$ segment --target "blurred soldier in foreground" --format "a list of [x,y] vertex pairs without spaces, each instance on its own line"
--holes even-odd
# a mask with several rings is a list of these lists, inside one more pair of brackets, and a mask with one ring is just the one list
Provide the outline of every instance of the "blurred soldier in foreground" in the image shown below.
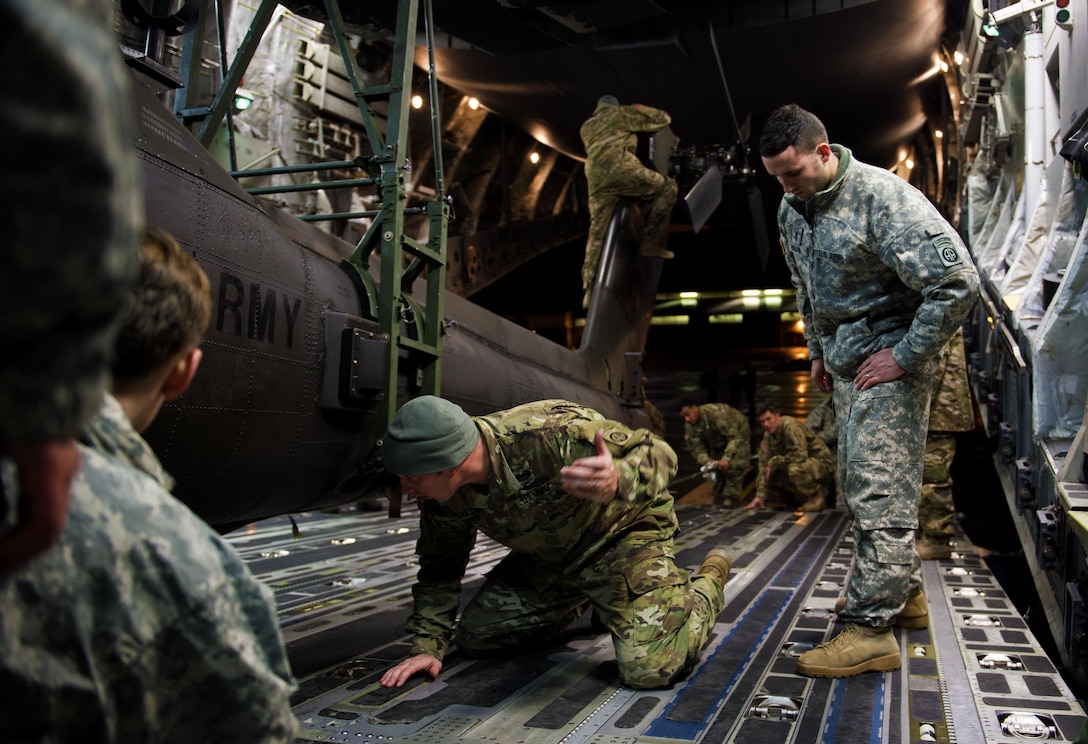
[[676,181],[643,164],[636,155],[637,133],[651,133],[666,128],[672,120],[665,111],[639,104],[621,106],[615,97],[607,95],[601,97],[593,114],[581,127],[580,134],[586,150],[585,170],[588,183],[590,222],[582,274],[584,293],[583,307],[588,308],[599,265],[606,230],[618,198],[625,196],[649,202],[649,211],[645,213],[643,238],[639,248],[640,256],[670,258],[675,254],[665,248],[670,215],[678,194]]
[[743,488],[743,475],[751,460],[751,431],[747,416],[729,405],[718,403],[698,405],[691,400],[686,399],[680,402],[680,414],[685,423],[685,442],[691,455],[700,467],[714,461],[716,470],[713,489],[713,504],[720,506],[731,506],[740,498]]
[[825,509],[825,489],[834,479],[835,461],[828,447],[808,426],[792,417],[782,415],[774,404],[766,403],[757,408],[757,418],[765,431],[759,450],[757,493],[746,509],[763,508],[769,505],[773,508],[797,507],[806,512],[817,512]]
[[919,511],[919,530],[916,549],[920,558],[924,560],[948,558],[952,555],[948,539],[954,533],[953,521],[955,513],[952,491],[951,465],[956,453],[956,433],[974,430],[975,417],[967,373],[963,334],[960,328],[948,343],[935,376],[930,410]]
[[[386,471],[399,475],[404,495],[420,497],[421,535],[416,548],[421,566],[413,590],[414,608],[405,628],[412,634],[411,656],[385,673],[380,684],[400,687],[417,671],[437,676],[452,642],[468,657],[484,657],[534,648],[551,641],[588,608],[611,631],[621,682],[636,689],[666,686],[693,668],[722,608],[731,559],[723,548],[711,549],[694,577],[675,565],[673,541],[678,525],[667,484],[677,469],[675,452],[646,429],[630,430],[590,409],[560,400],[540,401],[472,419],[459,406],[435,396],[421,396],[405,403],[389,425],[382,448]],[[491,571],[454,628],[462,580],[478,530],[512,550]]]
[[11,489],[0,492],[0,576],[21,566],[57,541],[64,526],[70,485],[81,460],[74,438],[96,409],[103,387],[120,303],[134,275],[136,239],[141,214],[127,98],[127,83],[116,40],[103,22],[113,15],[111,1],[0,0],[0,155],[5,171],[0,190],[0,224],[4,224],[4,247],[0,254],[0,340],[5,348],[0,366],[0,455],[12,461],[21,498],[15,503]]
[[0,636],[0,677],[5,681],[0,703],[0,742],[73,742],[258,743],[293,742],[297,724],[288,703],[294,687],[270,592],[256,581],[231,546],[167,491],[172,481],[137,430],[149,426],[164,401],[181,396],[195,373],[202,355],[198,345],[211,318],[209,282],[195,261],[162,231],[150,230],[141,250],[140,280],[125,302],[114,367],[114,396],[105,394],[98,416],[85,431],[81,470],[72,484],[69,519],[58,545],[0,582],[0,611],[5,631]]
[[806,676],[845,677],[869,671],[892,671],[903,666],[899,643],[891,628],[907,616],[927,624],[928,611],[922,591],[920,561],[914,549],[930,393],[940,352],[967,317],[977,297],[980,279],[961,238],[923,194],[895,173],[857,161],[847,147],[829,144],[825,125],[811,113],[791,103],[770,114],[761,136],[760,154],[767,173],[778,180],[786,193],[778,208],[778,225],[804,325],[813,381],[823,393],[834,391],[846,504],[854,516],[855,557],[840,618],[847,623],[841,634],[798,657],[797,672]]

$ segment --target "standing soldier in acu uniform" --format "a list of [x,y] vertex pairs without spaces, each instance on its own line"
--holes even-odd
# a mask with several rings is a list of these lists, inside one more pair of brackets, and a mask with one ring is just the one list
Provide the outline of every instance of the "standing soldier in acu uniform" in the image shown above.
[[804,325],[813,381],[823,392],[832,392],[839,423],[839,460],[844,466],[844,498],[854,517],[855,562],[840,616],[847,624],[839,636],[798,657],[798,672],[808,676],[845,677],[868,671],[888,671],[901,668],[900,646],[890,627],[910,619],[911,627],[924,627],[927,614],[915,541],[931,388],[941,351],[965,320],[976,299],[980,278],[959,236],[922,193],[892,172],[857,161],[846,147],[829,144],[826,129],[817,117],[794,104],[773,111],[761,135],[760,152],[765,168],[786,190],[778,211],[778,225]]
[[[635,689],[666,686],[693,668],[722,608],[731,559],[725,549],[711,549],[694,577],[675,565],[673,541],[678,525],[667,483],[676,471],[676,457],[669,445],[645,429],[631,430],[590,409],[562,400],[541,401],[472,419],[458,405],[434,396],[421,396],[406,403],[391,421],[382,448],[386,471],[399,475],[403,493],[420,497],[421,532],[417,547],[421,567],[413,590],[414,608],[405,628],[413,635],[410,657],[387,671],[380,682],[385,687],[400,686],[417,671],[437,676],[452,642],[468,657],[483,657],[536,647],[551,641],[589,607],[611,632],[621,680]],[[491,572],[455,624],[461,584],[478,529],[512,550]]]
[[747,416],[736,409],[726,404],[710,403],[700,406],[685,398],[680,405],[680,413],[685,423],[685,441],[691,455],[701,468],[713,461],[716,472],[713,490],[713,502],[719,506],[730,506],[741,497],[743,485],[743,475],[751,460],[751,430]]

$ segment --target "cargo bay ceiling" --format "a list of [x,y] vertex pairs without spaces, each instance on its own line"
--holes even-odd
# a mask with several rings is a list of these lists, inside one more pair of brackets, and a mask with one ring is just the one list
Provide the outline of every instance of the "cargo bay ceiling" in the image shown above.
[[[525,130],[543,143],[575,158],[584,155],[577,131],[601,94],[613,94],[623,102],[643,102],[671,112],[674,130],[684,143],[710,144],[737,138],[714,50],[716,45],[739,122],[750,116],[754,127],[779,103],[796,102],[819,113],[827,124],[832,140],[849,144],[862,157],[890,168],[899,157],[899,149],[923,127],[932,95],[931,73],[948,15],[963,16],[967,1],[923,0],[591,0],[584,2],[550,2],[546,0],[434,0],[433,11],[437,37],[437,70],[441,81],[480,100],[486,108]],[[348,23],[393,27],[397,3],[364,1],[341,4]],[[324,4],[311,0],[287,4],[303,15],[321,15]],[[958,19],[950,19],[950,28],[960,28]],[[425,66],[424,50],[416,61]]]
[[[447,193],[453,197],[454,218],[449,227],[447,287],[454,293],[471,297],[536,256],[562,248],[564,264],[579,264],[587,217],[579,128],[604,93],[666,109],[682,146],[732,145],[742,129],[753,151],[748,159],[764,195],[769,233],[774,236],[773,214],[781,189],[764,174],[755,149],[764,119],[780,103],[796,102],[822,116],[832,140],[850,146],[860,158],[891,169],[909,153],[919,162],[911,174],[900,170],[952,215],[959,185],[940,173],[955,174],[958,149],[950,75],[936,71],[959,41],[945,29],[961,29],[969,0],[598,0],[562,3],[533,0],[432,0]],[[789,285],[783,261],[775,255],[766,273],[750,249],[752,217],[742,189],[728,193],[707,227],[716,229],[714,249],[686,251],[698,260],[672,262],[663,282],[688,277]],[[378,74],[388,62],[399,4],[390,0],[340,0],[340,10],[354,37],[359,65]],[[425,109],[410,120],[411,200],[435,193],[427,181],[432,147]],[[283,5],[296,16],[322,21],[326,10],[322,0],[289,0]],[[427,51],[421,30],[416,49],[418,90],[426,91]],[[674,215],[674,230],[692,232],[680,205]],[[347,224],[331,227],[352,242],[360,226]],[[706,262],[727,262],[728,270],[720,273]],[[470,96],[483,104],[477,112],[465,105]],[[349,96],[340,102],[350,111],[355,105]],[[528,156],[535,151],[541,159],[530,166]],[[406,232],[419,227],[408,219]],[[269,65],[284,67],[279,56]],[[952,136],[934,137],[939,129]]]

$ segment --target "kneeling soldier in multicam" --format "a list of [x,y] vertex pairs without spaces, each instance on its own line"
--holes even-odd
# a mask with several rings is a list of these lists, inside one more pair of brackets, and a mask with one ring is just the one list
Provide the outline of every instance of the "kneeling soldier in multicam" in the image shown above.
[[692,457],[702,469],[711,463],[714,470],[713,503],[719,506],[731,506],[742,496],[744,472],[751,462],[751,431],[747,416],[735,408],[725,404],[710,403],[700,406],[688,398],[680,402],[680,414],[685,423],[685,442]]
[[[382,447],[386,471],[399,475],[403,492],[420,498],[421,534],[417,547],[421,567],[413,590],[414,608],[405,628],[414,635],[410,657],[387,671],[380,682],[387,687],[400,686],[418,671],[437,676],[452,641],[468,657],[483,657],[542,645],[553,639],[589,607],[611,632],[622,682],[634,688],[664,687],[693,668],[724,604],[724,587],[733,560],[723,548],[709,550],[697,574],[691,577],[675,564],[673,539],[679,527],[667,484],[676,471],[677,457],[668,444],[645,429],[632,430],[590,409],[562,400],[538,401],[482,417],[470,417],[457,405],[432,395],[407,401],[391,422]],[[490,573],[455,625],[461,583],[478,530],[512,550]]]

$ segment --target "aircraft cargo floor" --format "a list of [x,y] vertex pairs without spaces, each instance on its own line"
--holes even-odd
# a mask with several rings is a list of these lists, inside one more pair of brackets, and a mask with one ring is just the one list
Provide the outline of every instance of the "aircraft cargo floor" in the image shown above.
[[[301,722],[301,741],[461,742],[511,744],[624,744],[638,742],[957,742],[1075,741],[1086,721],[1084,711],[978,553],[961,535],[952,558],[923,564],[931,620],[929,630],[897,630],[904,661],[901,671],[836,680],[802,678],[794,673],[796,655],[838,632],[833,609],[851,567],[852,547],[848,515],[841,509],[809,514],[677,505],[683,531],[676,543],[679,566],[695,569],[710,546],[726,545],[736,560],[726,591],[726,605],[697,669],[671,689],[648,692],[619,685],[610,637],[594,632],[584,616],[563,640],[546,649],[500,660],[472,661],[452,653],[437,680],[416,677],[403,688],[388,690],[377,684],[382,673],[408,652],[403,625],[410,608],[418,523],[414,504],[406,504],[405,517],[390,520],[383,511],[304,515],[298,519],[302,536],[295,540],[287,518],[264,521],[229,536],[259,578],[274,588],[293,669],[301,685],[293,704]],[[465,580],[466,598],[506,550],[481,535]]]

